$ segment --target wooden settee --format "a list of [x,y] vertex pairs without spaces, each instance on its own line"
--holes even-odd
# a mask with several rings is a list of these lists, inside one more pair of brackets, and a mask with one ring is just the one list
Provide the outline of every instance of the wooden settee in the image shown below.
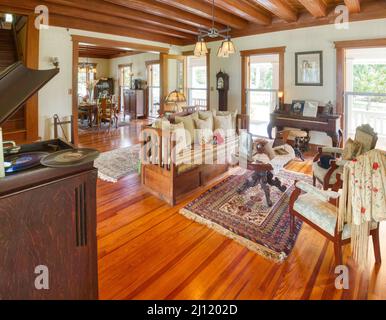
[[[227,139],[221,146],[191,147],[196,151],[191,157],[190,164],[185,164],[182,159],[189,159],[189,153],[180,158],[175,152],[176,142],[171,132],[149,126],[142,127],[142,138],[141,159],[142,163],[141,178],[142,183],[149,192],[166,202],[173,207],[176,203],[177,199],[187,194],[197,188],[203,186],[229,169],[231,164],[214,158],[210,165],[205,161],[211,154],[228,155],[231,147],[236,143],[238,144],[238,135],[231,139]],[[249,130],[249,117],[246,115],[237,115],[236,122],[236,132],[239,133],[242,129]],[[172,124],[176,115],[181,116],[190,115],[189,111],[173,115],[169,119]],[[195,159],[198,155],[201,159]]]

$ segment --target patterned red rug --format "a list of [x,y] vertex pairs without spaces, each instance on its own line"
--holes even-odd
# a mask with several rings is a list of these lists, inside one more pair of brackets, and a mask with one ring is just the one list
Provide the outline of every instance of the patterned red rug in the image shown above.
[[279,262],[284,261],[291,251],[301,228],[301,222],[297,220],[295,232],[291,236],[290,229],[289,198],[294,188],[294,180],[301,180],[311,183],[311,177],[293,172],[282,170],[276,176],[288,189],[283,193],[275,187],[271,187],[271,199],[273,203],[273,207],[268,207],[265,198],[264,193],[260,186],[252,187],[240,195],[237,191],[252,174],[252,171],[241,171],[241,174],[229,177],[203,194],[180,211],[185,217],[207,226],[228,237],[233,239],[253,251],[269,259]]

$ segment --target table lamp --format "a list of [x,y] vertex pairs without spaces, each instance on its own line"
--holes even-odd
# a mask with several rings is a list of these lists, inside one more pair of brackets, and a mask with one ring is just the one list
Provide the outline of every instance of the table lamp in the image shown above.
[[278,109],[280,111],[282,111],[283,102],[283,98],[284,94],[281,90],[280,92],[279,90],[278,95],[279,104]]
[[165,104],[175,104],[175,109],[173,110],[163,110],[169,112],[174,112],[178,111],[178,103],[185,102],[186,102],[186,98],[184,94],[176,90],[169,93],[169,94],[165,100]]

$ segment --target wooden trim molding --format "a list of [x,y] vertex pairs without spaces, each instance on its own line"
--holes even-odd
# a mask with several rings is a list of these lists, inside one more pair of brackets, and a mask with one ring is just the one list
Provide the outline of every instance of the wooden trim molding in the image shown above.
[[258,49],[246,50],[240,51],[240,55],[243,56],[248,56],[265,54],[284,53],[286,50],[286,46],[280,46],[282,47],[278,47],[262,48]]
[[242,75],[241,84],[241,110],[242,114],[246,114],[247,108],[246,90],[248,83],[248,73],[250,58],[252,56],[258,55],[273,54],[279,54],[279,91],[283,92],[284,96],[283,97],[283,102],[285,98],[284,90],[285,88],[285,56],[286,46],[281,47],[264,48],[248,50],[240,51],[241,59],[241,77]]
[[335,48],[353,49],[358,48],[367,48],[382,47],[386,47],[386,38],[379,38],[377,39],[356,40],[346,41],[338,41],[334,42],[335,46]]
[[149,60],[151,61],[146,61],[145,64],[147,68],[150,64],[151,65],[160,64],[160,60]]

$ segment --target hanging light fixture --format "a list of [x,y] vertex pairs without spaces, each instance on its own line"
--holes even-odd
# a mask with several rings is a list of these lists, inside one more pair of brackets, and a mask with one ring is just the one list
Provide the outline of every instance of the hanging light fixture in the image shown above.
[[198,40],[195,47],[194,51],[194,55],[198,57],[204,56],[208,53],[208,49],[204,39],[206,37],[212,38],[212,39],[220,37],[225,38],[221,45],[217,53],[218,57],[228,58],[230,55],[235,53],[235,47],[229,35],[231,28],[227,27],[229,28],[223,30],[219,30],[215,28],[215,0],[213,0],[212,5],[212,27],[208,30],[203,29],[199,29],[199,33]]
[[200,38],[196,44],[194,51],[194,55],[198,57],[200,57],[205,56],[208,52],[207,46],[203,38]]

